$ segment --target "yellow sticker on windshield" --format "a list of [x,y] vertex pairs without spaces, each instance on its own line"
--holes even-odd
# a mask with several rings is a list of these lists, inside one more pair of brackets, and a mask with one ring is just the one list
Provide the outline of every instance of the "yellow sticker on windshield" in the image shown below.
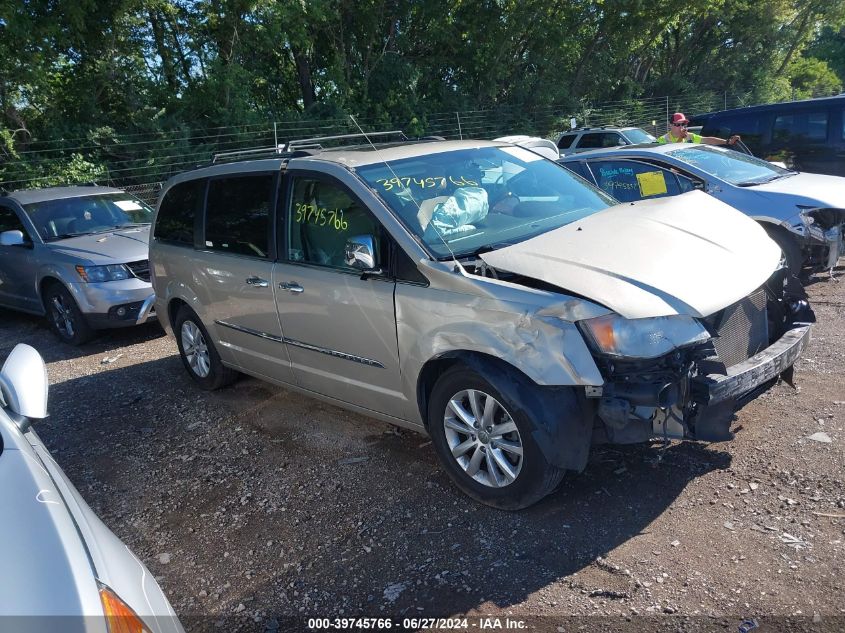
[[654,196],[667,193],[667,188],[663,172],[661,171],[654,171],[637,174],[637,178],[640,190],[640,194],[644,197]]

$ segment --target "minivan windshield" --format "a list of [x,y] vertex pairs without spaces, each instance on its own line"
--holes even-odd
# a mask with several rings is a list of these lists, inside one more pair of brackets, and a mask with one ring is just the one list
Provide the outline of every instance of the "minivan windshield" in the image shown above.
[[668,152],[668,155],[687,163],[729,183],[739,186],[751,186],[768,182],[791,175],[795,173],[753,156],[727,149],[705,146],[679,149]]
[[513,146],[501,146],[446,151],[359,167],[355,171],[384,201],[393,212],[427,247],[438,258],[460,257],[516,243],[583,218],[618,203],[612,197],[593,187],[558,164],[524,148]]
[[151,221],[153,211],[142,202],[125,193],[110,194],[76,197],[50,200],[24,205],[24,208],[44,241],[51,241],[138,225],[148,225]]

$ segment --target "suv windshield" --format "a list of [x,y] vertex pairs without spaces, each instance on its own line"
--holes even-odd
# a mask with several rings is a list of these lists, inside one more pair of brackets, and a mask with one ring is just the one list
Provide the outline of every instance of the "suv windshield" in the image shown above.
[[523,148],[506,146],[450,151],[359,167],[356,172],[377,193],[400,220],[439,258],[467,255],[519,242],[585,217],[617,203],[614,199],[588,184],[559,165]]
[[126,193],[107,194],[49,200],[23,206],[44,241],[52,241],[74,236],[94,233],[151,222],[152,210],[143,203]]
[[634,144],[639,144],[652,143],[657,139],[654,136],[639,128],[624,131],[625,136]]
[[749,186],[763,183],[794,174],[795,173],[758,158],[731,150],[712,147],[695,147],[669,151],[668,155],[687,163],[729,183],[740,186]]

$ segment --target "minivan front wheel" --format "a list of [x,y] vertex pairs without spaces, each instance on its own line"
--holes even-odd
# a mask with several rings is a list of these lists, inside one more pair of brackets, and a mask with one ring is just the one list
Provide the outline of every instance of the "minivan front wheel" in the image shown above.
[[198,316],[188,306],[184,306],[178,311],[174,325],[174,331],[183,364],[191,377],[201,388],[208,390],[215,390],[231,383],[237,378],[237,372],[223,365],[218,353],[208,333]]
[[551,492],[561,480],[563,471],[549,464],[533,438],[534,422],[517,403],[512,402],[501,390],[477,372],[464,366],[456,366],[444,373],[433,387],[429,409],[429,430],[435,450],[443,466],[454,482],[465,494],[481,502],[501,509],[516,510],[531,505]]

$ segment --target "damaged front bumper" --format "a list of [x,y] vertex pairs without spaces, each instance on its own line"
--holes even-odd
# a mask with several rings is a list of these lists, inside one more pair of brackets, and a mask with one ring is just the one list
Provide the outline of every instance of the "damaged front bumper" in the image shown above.
[[691,379],[691,396],[693,401],[703,405],[714,405],[729,399],[738,399],[782,374],[791,367],[809,343],[811,324],[802,324],[794,327],[783,334],[781,338],[764,350],[743,362],[728,368],[725,375],[714,374],[698,376]]
[[810,322],[815,321],[812,311],[805,301],[794,302],[793,318],[778,338],[756,353],[729,366],[721,360],[712,342],[676,351],[671,355],[652,361],[604,363],[601,368],[607,382],[601,387],[588,387],[586,395],[595,402],[599,433],[593,438],[596,443],[606,442],[622,444],[647,441],[653,439],[687,439],[709,441],[723,441],[733,438],[730,427],[735,411],[770,385],[781,375],[791,381],[791,368],[810,341]]

